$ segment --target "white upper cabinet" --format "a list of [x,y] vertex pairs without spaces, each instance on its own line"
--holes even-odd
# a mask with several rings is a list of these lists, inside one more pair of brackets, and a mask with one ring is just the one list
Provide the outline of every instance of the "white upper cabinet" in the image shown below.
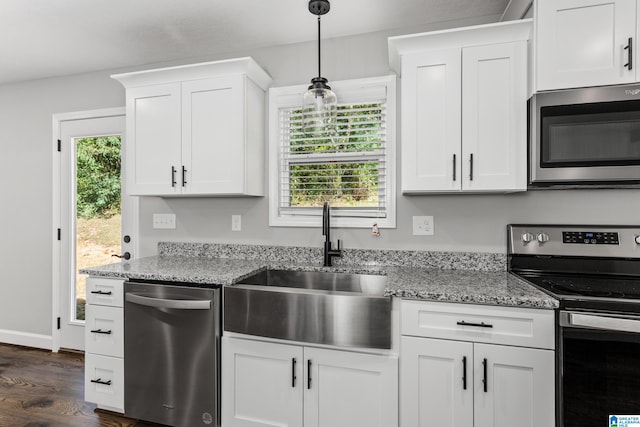
[[431,51],[410,55],[403,59],[402,65],[404,72],[401,83],[402,103],[402,133],[401,137],[402,177],[402,192],[438,191],[456,191],[461,189],[459,176],[461,151],[461,53],[459,49]]
[[472,191],[476,190],[517,191],[526,189],[527,171],[526,153],[527,139],[527,112],[526,108],[527,90],[527,41],[519,41],[463,48],[462,53],[462,162],[461,172],[462,189]]
[[505,23],[389,38],[391,66],[401,74],[402,117],[401,122],[402,193],[457,192],[506,192],[526,190],[526,164],[527,124],[526,119],[528,42],[531,31],[531,19]]
[[127,188],[130,195],[152,195],[163,196],[186,195],[241,195],[260,196],[264,194],[264,122],[265,92],[272,80],[251,58],[237,59],[123,74],[112,76],[126,86],[127,112],[127,137],[125,141],[125,166],[127,173]]
[[536,30],[536,62],[537,80],[536,87],[538,91],[556,89],[637,82],[636,73],[636,0],[539,0],[535,2]]
[[180,166],[181,140],[181,106],[180,83],[131,88],[127,90],[126,120],[125,159],[128,192],[133,195],[178,194],[181,188],[172,183],[177,178],[177,170]]

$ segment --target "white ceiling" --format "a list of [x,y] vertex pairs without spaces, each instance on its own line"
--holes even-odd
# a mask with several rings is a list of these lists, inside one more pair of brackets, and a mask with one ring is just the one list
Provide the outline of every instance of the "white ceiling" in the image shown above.
[[[316,36],[316,17],[307,10],[307,0],[5,0],[0,0],[0,84],[33,79],[215,55],[222,53],[314,40]],[[395,31],[399,34],[434,23],[479,17],[500,16],[510,0],[332,0],[330,13],[322,18],[322,37],[327,38],[382,31]]]

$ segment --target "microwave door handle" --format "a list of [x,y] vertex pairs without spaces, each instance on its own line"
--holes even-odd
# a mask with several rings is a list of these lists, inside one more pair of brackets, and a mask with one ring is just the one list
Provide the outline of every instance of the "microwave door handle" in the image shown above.
[[629,36],[627,46],[624,47],[624,50],[627,50],[627,63],[623,65],[625,66],[623,67],[627,67],[628,70],[632,70],[633,64],[632,66],[633,58],[633,38]]
[[211,309],[211,300],[177,300],[157,298],[148,297],[130,293],[126,293],[126,301],[136,304],[157,308],[177,309],[198,310],[207,310]]
[[613,317],[609,317],[594,315],[571,313],[570,312],[568,322],[570,326],[574,326],[592,328],[615,331],[640,333],[640,319],[636,319]]

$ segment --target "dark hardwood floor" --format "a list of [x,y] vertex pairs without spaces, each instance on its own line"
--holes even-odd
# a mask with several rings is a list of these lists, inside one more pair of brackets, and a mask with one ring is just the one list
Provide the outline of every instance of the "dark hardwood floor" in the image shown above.
[[110,412],[96,410],[96,405],[84,402],[84,355],[80,353],[63,352],[55,353],[45,350],[0,344],[0,427],[92,427],[96,426],[113,427],[150,427],[159,425],[130,419]]

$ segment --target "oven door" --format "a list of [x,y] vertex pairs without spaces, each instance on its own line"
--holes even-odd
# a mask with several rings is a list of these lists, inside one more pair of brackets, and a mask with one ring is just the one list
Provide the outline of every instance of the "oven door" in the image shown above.
[[640,87],[636,85],[589,88],[536,94],[530,101],[531,114],[530,129],[530,185],[626,184],[640,183],[640,98]]
[[609,426],[610,415],[640,415],[640,316],[565,311],[561,311],[559,316],[558,377],[558,404],[560,421],[559,427],[596,427]]

